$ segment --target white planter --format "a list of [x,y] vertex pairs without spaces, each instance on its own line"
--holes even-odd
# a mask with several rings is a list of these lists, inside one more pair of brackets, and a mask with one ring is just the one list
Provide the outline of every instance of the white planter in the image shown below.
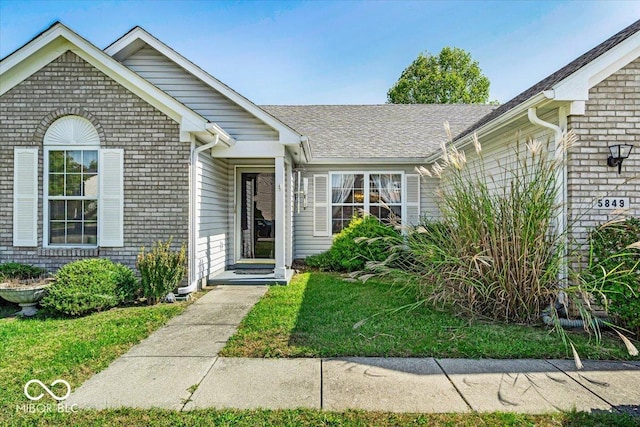
[[46,279],[39,282],[22,285],[18,285],[5,283],[0,283],[0,297],[8,301],[19,304],[22,310],[16,314],[28,317],[37,314],[37,304],[46,294],[46,288],[51,284],[51,279]]

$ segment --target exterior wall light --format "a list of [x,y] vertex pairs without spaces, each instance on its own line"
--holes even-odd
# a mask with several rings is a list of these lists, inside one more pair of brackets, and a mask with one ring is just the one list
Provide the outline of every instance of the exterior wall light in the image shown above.
[[608,147],[610,152],[610,155],[607,160],[607,165],[611,167],[618,166],[618,173],[621,174],[621,167],[623,160],[628,158],[632,149],[633,145],[627,144],[616,144]]

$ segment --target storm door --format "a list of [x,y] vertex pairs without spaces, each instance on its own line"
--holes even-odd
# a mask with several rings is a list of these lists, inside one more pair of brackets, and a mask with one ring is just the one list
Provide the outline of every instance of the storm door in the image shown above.
[[240,234],[240,260],[275,260],[275,172],[251,172],[241,172],[239,178],[239,201],[240,207],[239,212]]

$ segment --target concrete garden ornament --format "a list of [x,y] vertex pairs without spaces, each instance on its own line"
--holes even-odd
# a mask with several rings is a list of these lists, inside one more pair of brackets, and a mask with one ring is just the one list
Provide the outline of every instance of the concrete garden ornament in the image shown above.
[[10,302],[17,303],[22,309],[17,315],[28,317],[35,315],[38,311],[36,307],[39,301],[45,296],[47,287],[53,282],[54,278],[39,278],[37,279],[29,279],[25,280],[9,279],[0,284],[0,297]]

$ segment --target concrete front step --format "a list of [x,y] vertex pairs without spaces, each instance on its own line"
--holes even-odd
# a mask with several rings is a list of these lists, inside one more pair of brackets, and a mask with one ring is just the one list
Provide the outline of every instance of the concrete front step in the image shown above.
[[287,285],[291,280],[295,272],[291,269],[287,269],[284,278],[276,278],[274,273],[266,274],[238,274],[233,270],[224,271],[207,281],[207,285]]

